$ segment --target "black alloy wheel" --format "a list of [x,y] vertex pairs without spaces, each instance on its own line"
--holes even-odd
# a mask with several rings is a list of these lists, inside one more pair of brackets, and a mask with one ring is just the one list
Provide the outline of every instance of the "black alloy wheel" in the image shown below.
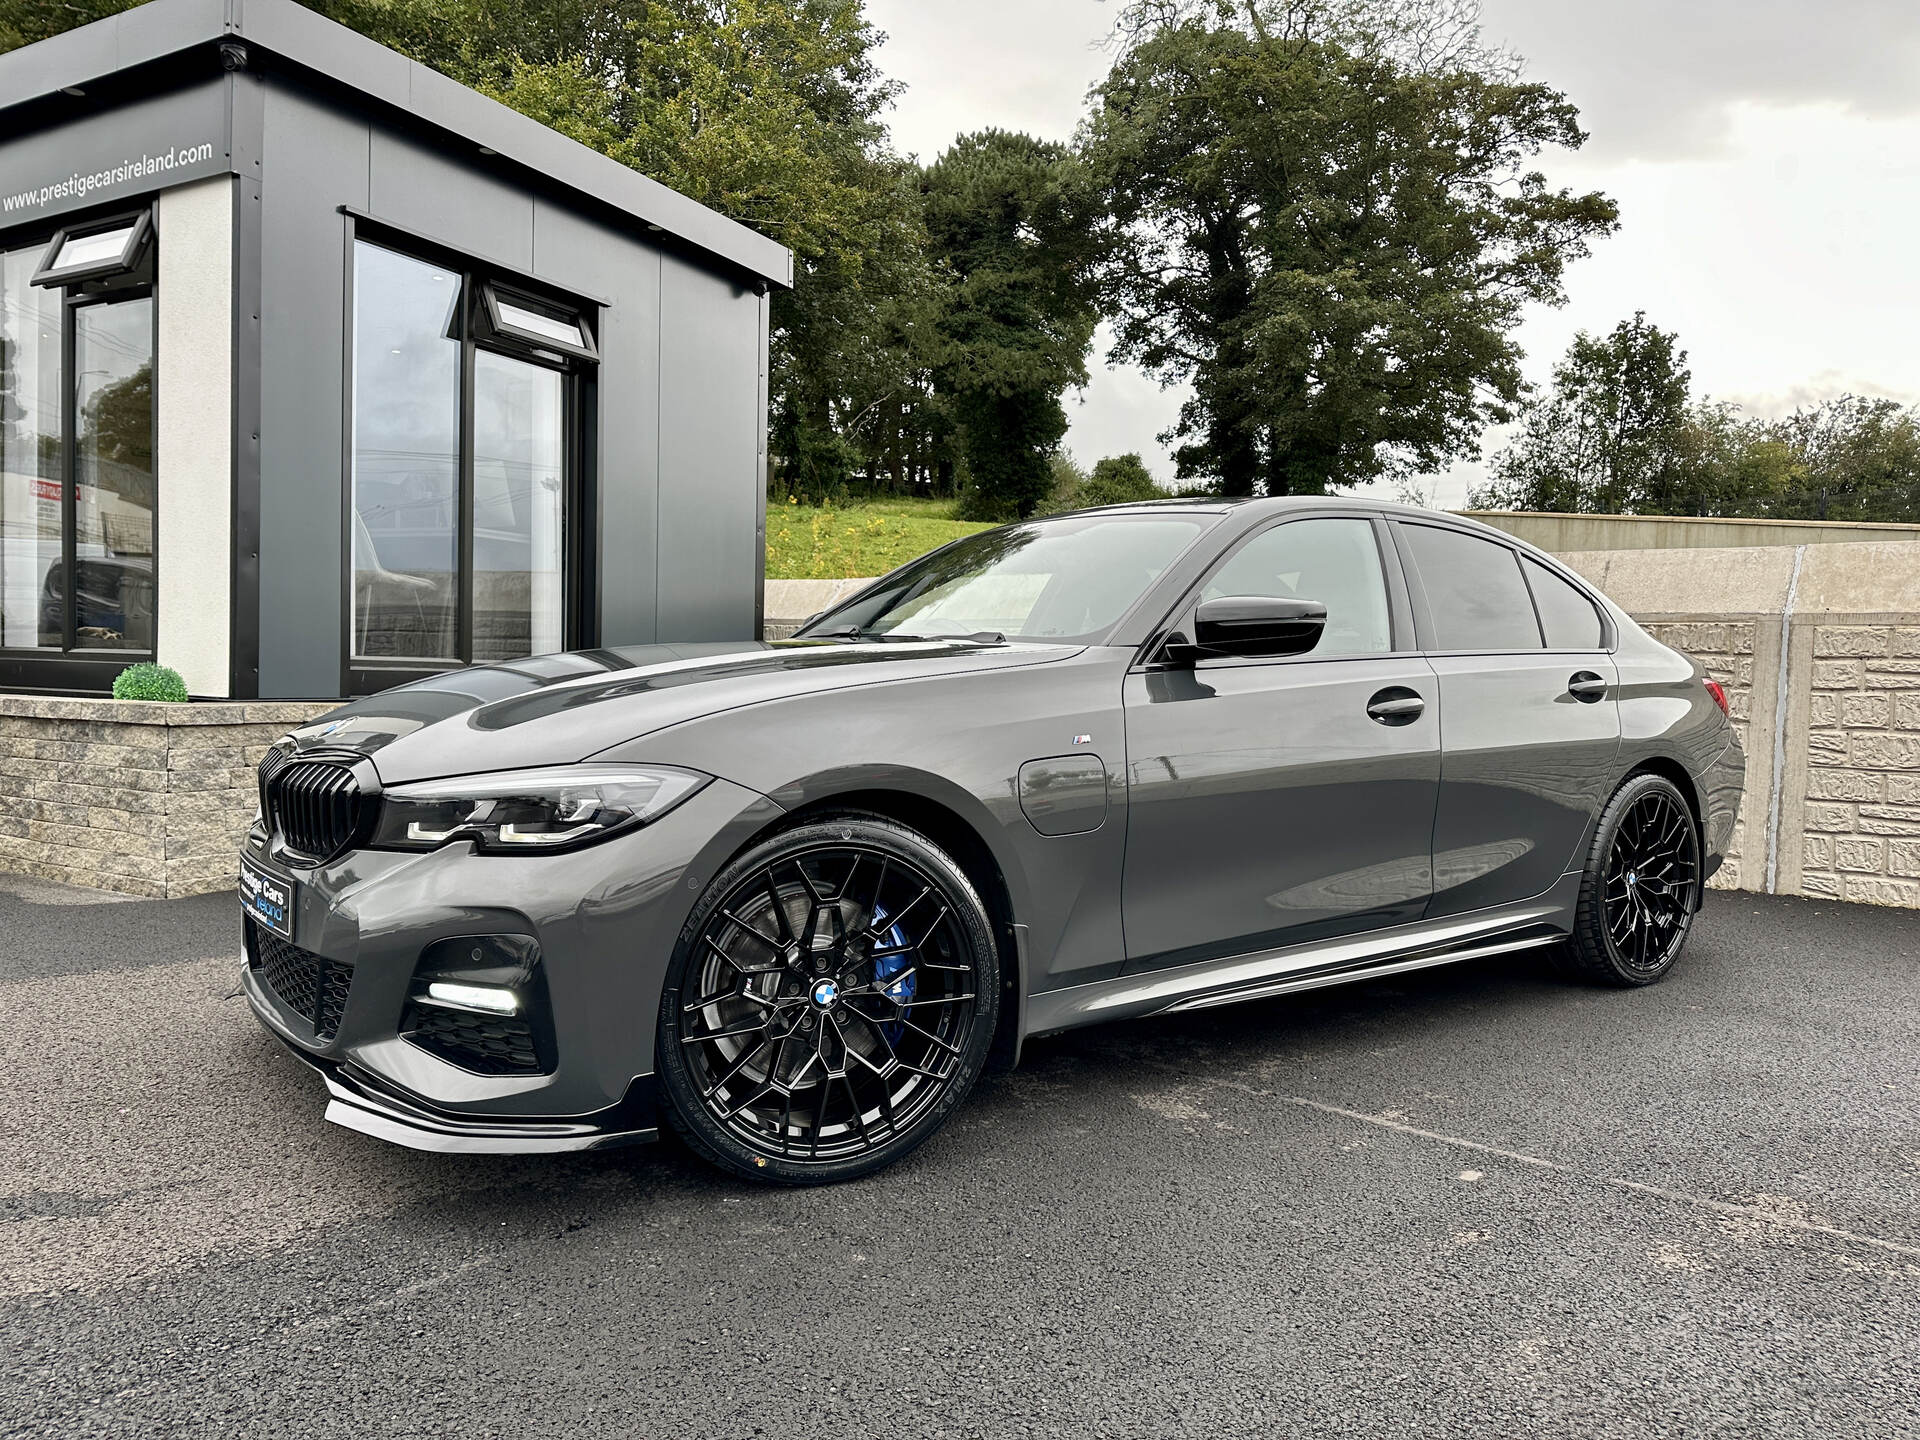
[[1657,774],[1630,776],[1603,811],[1584,871],[1576,924],[1564,957],[1571,972],[1600,983],[1622,986],[1646,985],[1663,978],[1678,958],[1697,910],[1701,879],[1700,836],[1691,810],[1674,784]]
[[984,906],[961,868],[927,838],[895,822],[859,814],[787,830],[745,853],[712,882],[684,929],[670,970],[659,1022],[657,1060],[676,1126],[697,1152],[725,1169],[754,1178],[802,1185],[847,1179],[890,1164],[932,1136],[983,1070],[998,1013],[999,972],[992,928]]

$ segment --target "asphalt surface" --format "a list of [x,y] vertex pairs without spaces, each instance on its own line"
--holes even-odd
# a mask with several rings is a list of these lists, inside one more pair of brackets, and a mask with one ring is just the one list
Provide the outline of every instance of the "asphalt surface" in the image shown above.
[[238,998],[232,899],[83,905],[79,892],[0,882],[0,1435],[82,1436],[1579,1436],[1897,1436],[1920,1426],[1920,915],[1716,894],[1672,979],[1631,994],[1569,987],[1528,957],[1504,957],[1358,987],[1057,1037],[1033,1045],[1021,1071],[987,1082],[944,1134],[891,1173],[832,1190],[767,1191],[719,1177],[673,1146],[561,1159],[434,1158],[322,1124],[319,1084],[259,1031]]

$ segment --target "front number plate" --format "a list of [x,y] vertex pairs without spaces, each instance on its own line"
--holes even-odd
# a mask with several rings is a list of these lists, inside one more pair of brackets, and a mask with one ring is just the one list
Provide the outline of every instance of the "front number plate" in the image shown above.
[[279,879],[266,873],[243,859],[240,864],[239,893],[243,911],[260,924],[282,938],[291,941],[296,882]]

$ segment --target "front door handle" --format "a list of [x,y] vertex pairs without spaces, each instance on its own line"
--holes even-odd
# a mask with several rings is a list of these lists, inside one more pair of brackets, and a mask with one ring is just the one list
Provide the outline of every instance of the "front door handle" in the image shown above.
[[1425,707],[1424,699],[1417,693],[1405,687],[1384,688],[1372,697],[1367,707],[1367,714],[1376,721],[1385,725],[1396,726],[1410,724],[1422,714]]
[[1568,693],[1583,703],[1593,703],[1604,697],[1608,688],[1608,682],[1602,677],[1590,671],[1581,671],[1575,673],[1570,679],[1567,686]]

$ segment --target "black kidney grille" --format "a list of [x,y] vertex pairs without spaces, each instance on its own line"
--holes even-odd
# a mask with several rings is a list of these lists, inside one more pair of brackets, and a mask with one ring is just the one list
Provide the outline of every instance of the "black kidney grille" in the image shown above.
[[258,975],[281,1003],[314,1026],[317,1040],[329,1040],[336,1034],[342,1019],[354,969],[345,962],[330,960],[280,938],[249,920],[250,956]]
[[270,814],[268,787],[273,778],[291,759],[291,752],[277,747],[268,751],[258,767],[257,778],[260,805],[263,815]]
[[325,761],[295,761],[282,764],[269,773],[262,765],[262,785],[266,811],[285,848],[316,863],[327,861],[348,847],[361,831],[367,801],[349,768]]

